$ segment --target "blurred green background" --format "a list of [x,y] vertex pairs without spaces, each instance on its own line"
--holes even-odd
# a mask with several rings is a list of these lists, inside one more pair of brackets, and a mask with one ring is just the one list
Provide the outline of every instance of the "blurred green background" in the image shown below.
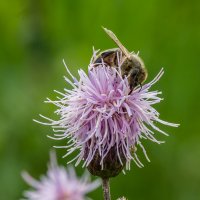
[[[22,179],[20,173],[25,169],[36,177],[45,172],[49,154],[49,149],[54,145],[65,145],[64,141],[59,142],[49,139],[45,136],[52,133],[51,128],[34,123],[33,118],[39,119],[38,113],[54,118],[54,107],[43,103],[46,97],[56,98],[53,89],[62,91],[64,87],[68,87],[64,81],[63,76],[66,72],[61,60],[64,58],[71,71],[76,75],[79,68],[86,69],[92,54],[92,45],[97,49],[106,49],[115,47],[114,43],[108,38],[101,28],[102,25],[114,31],[129,50],[139,51],[148,69],[149,74],[148,81],[152,79],[163,66],[166,73],[153,89],[163,90],[164,101],[156,107],[161,114],[161,119],[182,124],[178,129],[165,127],[160,127],[170,133],[170,138],[157,134],[158,138],[167,142],[161,146],[143,141],[152,163],[147,162],[142,154],[140,154],[141,159],[146,166],[141,169],[137,168],[133,162],[130,171],[111,180],[111,190],[113,199],[123,195],[130,199],[144,200],[148,199],[161,200],[200,200],[200,136],[199,132],[200,118],[199,110],[200,58],[200,1],[190,0],[177,0],[161,1],[157,0],[141,1],[103,0],[99,1],[87,0],[83,1],[65,0],[55,1],[27,0],[0,1],[0,134],[0,200],[14,200],[22,197],[22,191],[28,188]],[[101,187],[89,195],[94,199],[102,199]],[[65,165],[68,159],[60,158],[66,151],[58,149],[57,154],[59,158],[59,163]],[[77,173],[82,174],[83,170],[79,165]]]

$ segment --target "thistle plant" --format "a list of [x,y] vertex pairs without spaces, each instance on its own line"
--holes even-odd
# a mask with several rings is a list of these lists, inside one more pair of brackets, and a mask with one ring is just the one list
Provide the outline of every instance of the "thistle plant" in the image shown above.
[[49,137],[56,140],[62,140],[66,141],[66,146],[61,146],[66,149],[65,157],[75,152],[79,153],[71,160],[67,163],[75,162],[75,166],[80,164],[88,169],[92,175],[102,177],[104,200],[110,200],[109,178],[117,176],[123,170],[130,170],[132,160],[139,168],[144,166],[137,156],[136,148],[140,147],[148,161],[150,160],[142,143],[143,138],[158,144],[164,143],[156,139],[154,132],[158,132],[165,135],[169,135],[156,126],[159,124],[175,127],[179,124],[170,123],[160,119],[158,111],[153,106],[161,101],[160,92],[156,90],[152,91],[151,87],[160,79],[164,72],[162,68],[153,80],[143,85],[139,85],[134,88],[130,88],[130,77],[123,74],[121,68],[124,61],[122,54],[116,53],[116,62],[111,66],[102,59],[97,63],[93,62],[97,59],[97,53],[95,50],[88,68],[88,72],[84,72],[82,69],[78,70],[79,78],[74,77],[64,62],[68,75],[65,79],[67,84],[71,85],[72,89],[64,89],[64,92],[54,91],[60,95],[57,100],[48,99],[44,102],[53,104],[58,108],[54,111],[59,117],[58,121],[39,115],[47,121],[41,122],[36,120],[34,121],[53,127],[54,135]]

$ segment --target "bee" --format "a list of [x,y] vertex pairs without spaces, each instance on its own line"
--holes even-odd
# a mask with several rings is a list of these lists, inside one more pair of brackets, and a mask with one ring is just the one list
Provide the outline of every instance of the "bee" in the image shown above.
[[115,42],[118,47],[113,49],[106,50],[102,52],[97,56],[93,62],[94,64],[98,64],[102,63],[102,61],[111,67],[115,67],[119,65],[117,57],[122,54],[122,60],[120,65],[122,77],[127,77],[130,88],[130,94],[138,85],[142,87],[142,83],[146,80],[147,76],[147,71],[144,64],[142,60],[138,55],[133,52],[130,53],[122,44],[117,37],[113,32],[103,27],[104,30],[109,37]]

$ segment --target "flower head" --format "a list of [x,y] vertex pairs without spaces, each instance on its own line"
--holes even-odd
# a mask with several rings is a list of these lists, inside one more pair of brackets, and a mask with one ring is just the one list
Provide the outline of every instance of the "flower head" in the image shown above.
[[[112,158],[117,165],[125,166],[126,163],[126,169],[130,169],[130,161],[134,160],[139,167],[143,166],[137,156],[135,149],[136,145],[140,146],[149,161],[146,152],[141,143],[141,139],[147,139],[158,144],[163,143],[154,137],[154,131],[167,135],[164,131],[161,130],[154,124],[158,122],[165,125],[177,127],[177,124],[169,123],[164,121],[159,118],[159,114],[152,106],[162,101],[159,96],[162,92],[154,91],[150,91],[151,86],[157,82],[163,74],[163,70],[150,82],[142,86],[137,88],[130,93],[130,89],[127,76],[123,79],[120,70],[120,65],[115,67],[108,67],[103,62],[97,66],[89,65],[88,75],[82,70],[78,71],[80,77],[79,81],[71,74],[66,66],[67,70],[73,81],[66,78],[67,83],[71,84],[73,88],[72,90],[65,89],[64,93],[57,92],[62,96],[57,101],[47,100],[47,102],[55,104],[58,108],[55,112],[61,117],[57,121],[41,116],[50,121],[43,124],[52,126],[55,132],[53,139],[64,139],[69,138],[67,147],[68,151],[66,155],[70,154],[76,150],[80,150],[78,155],[73,159],[77,159],[76,166],[82,160],[84,160],[83,165],[87,167],[97,159],[102,171],[106,165],[110,164]],[[108,162],[106,162],[107,157],[110,157]],[[61,132],[59,135],[57,132]]]
[[68,172],[64,167],[59,167],[57,164],[55,155],[53,153],[51,156],[51,162],[48,169],[47,174],[46,176],[42,176],[40,181],[38,181],[32,178],[28,173],[24,172],[23,173],[22,175],[24,179],[28,184],[34,188],[34,190],[25,191],[24,195],[26,199],[33,200],[82,200],[86,199],[85,194],[93,190],[100,185],[98,181],[92,182],[94,183],[89,183],[89,175],[87,174],[83,175],[82,179],[78,179],[73,168],[72,167],[68,168]]

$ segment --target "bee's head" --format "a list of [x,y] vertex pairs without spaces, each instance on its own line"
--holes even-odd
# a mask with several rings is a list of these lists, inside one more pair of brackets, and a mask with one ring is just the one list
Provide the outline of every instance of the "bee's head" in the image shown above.
[[139,56],[135,54],[131,54],[129,58],[126,57],[123,61],[121,66],[122,74],[123,76],[127,76],[130,86],[131,90],[132,89],[141,84],[146,80],[147,76],[147,72],[146,70],[143,62]]

